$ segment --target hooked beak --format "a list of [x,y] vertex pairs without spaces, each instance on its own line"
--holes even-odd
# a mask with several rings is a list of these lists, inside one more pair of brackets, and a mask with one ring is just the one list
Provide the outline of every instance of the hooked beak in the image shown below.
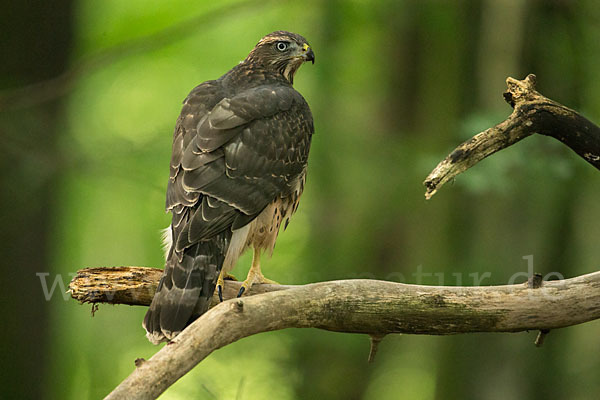
[[312,63],[313,65],[315,61],[315,56],[313,51],[308,44],[304,44],[303,47],[303,57],[305,62],[311,61]]

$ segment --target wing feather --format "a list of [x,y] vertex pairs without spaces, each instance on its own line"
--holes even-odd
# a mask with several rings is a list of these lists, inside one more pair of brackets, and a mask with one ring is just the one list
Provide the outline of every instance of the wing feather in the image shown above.
[[180,217],[178,221],[188,221],[175,229],[174,240],[178,251],[216,234],[225,229],[237,229],[248,223],[273,200],[290,192],[294,181],[305,169],[313,130],[312,119],[308,106],[300,94],[288,85],[261,86],[249,89],[231,97],[223,96],[211,82],[205,87],[199,86],[187,97],[175,131],[171,167],[171,176],[167,196],[167,206],[169,210],[179,205],[192,208],[187,219]]

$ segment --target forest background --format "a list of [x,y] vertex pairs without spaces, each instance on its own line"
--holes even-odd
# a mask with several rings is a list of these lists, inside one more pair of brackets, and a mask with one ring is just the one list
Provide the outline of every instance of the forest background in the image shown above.
[[[512,111],[502,98],[506,78],[537,74],[539,91],[600,124],[600,4],[595,0],[369,1],[276,1],[58,0],[7,3],[3,5],[0,74],[0,144],[2,276],[2,368],[0,386],[4,398],[93,399],[103,397],[133,370],[136,357],[148,358],[158,350],[146,340],[141,326],[144,307],[102,306],[92,319],[89,306],[80,306],[64,292],[73,273],[81,267],[131,265],[163,267],[159,230],[169,225],[164,202],[173,127],[184,98],[195,85],[220,76],[242,59],[264,34],[282,29],[303,34],[316,52],[316,64],[302,67],[294,82],[313,110],[315,125],[307,183],[298,213],[279,240],[273,258],[263,263],[266,276],[282,283],[298,284],[337,279],[368,278],[420,284],[485,285],[524,281],[529,271],[570,277],[599,270],[600,174],[553,138],[533,136],[481,163],[425,202],[422,180],[458,143],[503,120]],[[311,399],[449,399],[597,399],[600,392],[600,321],[550,332],[542,349],[532,346],[536,333],[462,335],[447,337],[395,335],[383,340],[375,363],[367,364],[369,337],[312,330],[288,330],[252,336],[219,350],[170,388],[161,399]],[[251,258],[243,257],[234,273],[244,278]]]

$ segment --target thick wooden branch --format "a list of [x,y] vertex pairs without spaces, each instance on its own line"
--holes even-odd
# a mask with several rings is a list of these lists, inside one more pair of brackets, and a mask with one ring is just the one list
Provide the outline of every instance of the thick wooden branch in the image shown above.
[[[476,332],[514,332],[532,330],[549,330],[582,323],[600,318],[600,272],[564,280],[500,286],[470,287],[451,287],[412,285],[372,280],[347,280],[317,283],[299,286],[255,285],[249,295],[239,299],[235,298],[240,282],[226,281],[225,297],[230,299],[216,306],[183,331],[172,343],[164,347],[148,361],[140,361],[135,371],[110,394],[108,398],[155,398],[172,384],[215,350],[240,339],[257,333],[289,328],[316,328],[340,332],[369,334],[378,338],[390,333],[402,333],[443,335]],[[71,295],[79,301],[147,305],[160,277],[160,270],[140,267],[94,268],[80,271],[70,284]]]
[[504,98],[514,109],[511,115],[503,122],[478,134],[460,145],[441,162],[435,168],[427,177],[424,182],[426,189],[426,198],[430,199],[441,186],[485,158],[535,133],[556,138],[569,147],[589,163],[600,170],[600,128],[576,112],[558,103],[543,96],[535,90],[535,75],[529,74],[522,82],[511,78],[507,79],[508,90],[504,93]]
[[[215,350],[248,336],[263,332],[289,328],[316,328],[339,332],[364,333],[379,337],[391,333],[429,334],[440,335],[474,332],[512,332],[541,329],[545,331],[577,324],[600,318],[600,272],[565,280],[545,282],[538,288],[527,283],[516,285],[477,287],[446,287],[413,285],[371,280],[344,280],[303,285],[226,301],[211,309],[182,332],[172,343],[165,346],[148,361],[139,360],[133,373],[106,398],[113,399],[122,398],[149,399],[157,397],[172,384]],[[226,286],[234,285],[238,282],[228,282]]]

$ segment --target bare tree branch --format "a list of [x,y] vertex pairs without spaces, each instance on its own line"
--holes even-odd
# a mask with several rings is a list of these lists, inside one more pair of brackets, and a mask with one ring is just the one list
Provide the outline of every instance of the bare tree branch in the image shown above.
[[[372,280],[343,280],[283,288],[276,285],[255,285],[269,292],[225,301],[210,310],[188,327],[171,343],[165,346],[149,360],[137,360],[137,369],[106,398],[154,399],[172,384],[215,350],[248,336],[259,333],[289,328],[316,328],[340,332],[368,334],[376,338],[392,333],[443,335],[476,332],[514,332],[530,330],[549,330],[578,324],[600,318],[600,271],[566,280],[543,282],[539,288],[529,282],[516,285],[476,287],[449,287],[412,285]],[[129,278],[131,289],[155,278],[154,270],[145,276],[143,270],[137,269],[138,278]],[[227,281],[226,286],[228,296],[234,295],[238,282]]]
[[600,128],[574,111],[558,103],[543,96],[535,90],[535,75],[531,74],[521,81],[511,78],[507,79],[508,90],[504,94],[504,98],[514,109],[511,115],[503,122],[478,134],[460,145],[441,162],[435,168],[427,177],[424,182],[426,189],[425,198],[430,199],[441,186],[485,158],[535,133],[556,138],[569,147],[593,166],[600,169]]

